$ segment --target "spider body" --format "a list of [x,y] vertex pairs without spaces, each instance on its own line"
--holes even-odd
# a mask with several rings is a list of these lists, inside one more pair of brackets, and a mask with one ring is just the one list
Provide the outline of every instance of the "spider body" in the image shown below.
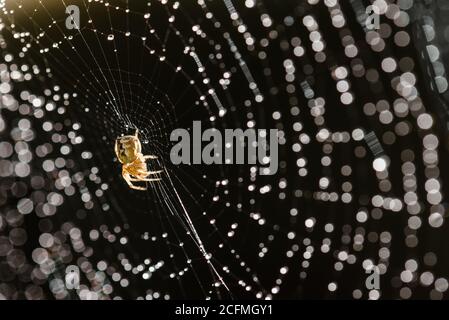
[[[163,171],[149,171],[146,162],[147,159],[157,159],[157,157],[153,155],[143,155],[142,150],[141,143],[138,136],[138,130],[136,129],[135,135],[128,135],[117,138],[115,142],[115,151],[117,158],[122,165],[122,176],[130,188],[137,190],[147,190],[147,182],[160,180],[160,178],[148,178],[152,175],[155,175]],[[139,186],[134,184],[133,182],[145,182],[146,186]]]

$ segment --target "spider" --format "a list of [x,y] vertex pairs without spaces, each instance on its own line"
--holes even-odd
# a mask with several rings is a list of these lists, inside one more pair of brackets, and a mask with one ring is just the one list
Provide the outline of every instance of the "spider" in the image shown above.
[[[115,142],[115,152],[120,163],[122,163],[122,176],[130,188],[137,190],[147,190],[147,182],[160,180],[160,178],[147,178],[151,175],[155,175],[163,171],[148,171],[146,163],[146,159],[157,159],[157,156],[151,155],[143,155],[141,151],[142,150],[141,143],[138,137],[139,130],[137,128],[134,135],[128,135],[117,138]],[[146,186],[144,187],[133,184],[133,182],[145,182]]]

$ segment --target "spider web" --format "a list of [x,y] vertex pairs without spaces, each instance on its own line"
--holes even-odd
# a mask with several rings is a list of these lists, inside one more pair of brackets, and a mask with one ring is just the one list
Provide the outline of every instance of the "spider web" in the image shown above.
[[[73,111],[74,116],[82,119],[81,125],[85,134],[86,145],[90,141],[102,141],[102,145],[92,145],[94,163],[114,160],[112,152],[115,138],[139,128],[145,152],[157,155],[160,160],[149,163],[150,170],[165,169],[161,183],[152,183],[149,193],[135,196],[144,204],[141,210],[133,213],[120,199],[113,199],[117,213],[121,215],[123,225],[136,234],[137,225],[127,222],[130,215],[141,213],[157,215],[150,220],[159,220],[160,228],[156,231],[146,225],[138,237],[158,243],[162,242],[167,246],[168,259],[157,262],[165,265],[172,261],[171,273],[164,269],[164,277],[178,279],[183,297],[190,297],[184,290],[184,274],[191,274],[203,297],[233,297],[226,281],[245,287],[248,292],[254,290],[232,272],[230,268],[216,260],[204,245],[192,219],[209,221],[215,220],[205,211],[200,211],[201,216],[192,218],[184,204],[178,189],[190,200],[194,201],[196,214],[205,205],[198,203],[197,198],[204,197],[206,191],[217,188],[216,182],[204,175],[199,178],[187,172],[189,185],[185,185],[178,176],[178,168],[171,168],[166,158],[169,145],[169,134],[178,120],[175,114],[177,107],[181,117],[190,112],[204,113],[209,122],[213,116],[206,99],[207,91],[211,86],[196,84],[197,72],[204,68],[192,49],[190,56],[196,56],[193,65],[187,51],[187,40],[176,31],[176,26],[170,23],[164,26],[164,18],[170,19],[171,14],[167,5],[155,3],[156,8],[150,9],[161,13],[159,30],[168,30],[162,34],[158,34],[148,21],[145,6],[130,9],[128,2],[119,1],[116,6],[102,2],[79,2],[83,18],[88,19],[87,26],[75,32],[65,29],[64,1],[48,5],[43,2],[30,3],[17,1],[11,5],[25,16],[14,20],[15,27],[25,30],[35,30],[35,34],[27,34],[26,38],[33,50],[38,50],[49,73],[60,81],[62,86],[73,87],[71,102],[78,109]],[[213,251],[228,250],[236,265],[247,274],[251,274],[251,270],[239,256],[236,250],[231,248],[214,224],[209,232],[219,239]],[[116,174],[108,189],[117,192],[123,189],[123,184]],[[200,265],[206,265],[210,271],[210,278],[204,275]],[[213,210],[212,199],[206,199],[206,210]],[[138,270],[143,276],[148,278],[150,273],[146,270]],[[168,45],[171,49],[171,56],[164,50]],[[223,279],[221,273],[227,273],[227,281]],[[142,257],[138,269],[144,265]],[[114,25],[116,21],[127,24]],[[200,194],[191,192],[196,188]],[[257,287],[257,277],[253,277]]]
[[[361,27],[343,28],[346,22],[355,24],[357,12],[364,9],[361,1],[286,1],[280,9],[272,2],[194,1],[32,1],[11,0],[3,3],[2,32],[7,50],[14,53],[8,64],[33,64],[35,82],[15,85],[16,94],[38,111],[36,131],[43,149],[57,149],[64,139],[71,141],[72,151],[64,156],[66,167],[50,151],[37,166],[50,183],[42,206],[39,245],[30,244],[38,282],[48,279],[50,287],[43,293],[34,287],[25,296],[86,299],[133,298],[144,299],[244,297],[266,299],[275,297],[338,296],[377,299],[381,296],[407,298],[415,294],[438,299],[448,289],[444,271],[434,266],[448,263],[434,242],[444,235],[443,177],[447,174],[439,165],[437,150],[440,133],[428,126],[430,115],[419,95],[424,89],[416,86],[418,59],[409,53],[406,33],[408,1],[385,2],[384,22],[380,31],[371,33]],[[275,176],[259,177],[255,166],[173,166],[169,159],[171,129],[179,127],[190,128],[193,120],[201,120],[204,128],[280,128],[280,170]],[[120,175],[120,168],[113,151],[114,139],[124,134],[132,134],[138,127],[145,154],[158,155],[158,161],[148,161],[149,170],[163,169],[162,181],[151,183],[147,192],[129,190]],[[62,281],[65,265],[77,265],[82,271],[81,288],[74,292],[66,289]],[[367,269],[377,264],[383,276],[382,291],[364,288]],[[65,9],[68,4],[80,7],[80,30],[67,30]],[[416,180],[425,181],[425,190],[416,186]]]

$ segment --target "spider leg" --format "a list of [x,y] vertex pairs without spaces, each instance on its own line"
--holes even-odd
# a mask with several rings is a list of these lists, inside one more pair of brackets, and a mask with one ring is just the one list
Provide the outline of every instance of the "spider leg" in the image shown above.
[[140,170],[138,171],[137,171],[136,175],[133,175],[133,176],[138,178],[140,177],[144,177],[144,178],[149,176],[152,175],[158,174],[162,172],[163,172],[163,170],[155,171],[148,171]]
[[143,187],[132,185],[134,184],[129,184],[129,187],[135,190],[139,190],[143,191],[147,190],[147,187]]
[[151,171],[141,172],[142,174],[146,176],[158,174],[162,172],[163,172],[163,170],[159,170],[157,171]]
[[134,182],[145,181],[140,178],[130,178],[129,181]]
[[136,182],[145,181],[159,181],[162,179],[158,178],[150,178],[144,177],[141,177],[137,178],[130,178],[130,181]]
[[130,175],[129,180],[130,181],[134,182],[153,181],[159,181],[162,179],[158,178],[147,178],[147,176],[143,176],[139,177],[140,176],[134,177],[135,176],[131,177]]
[[147,190],[147,187],[143,187],[137,186],[132,183],[132,181],[143,181],[139,179],[130,178],[132,177],[128,174],[123,174],[123,177],[124,179],[127,183],[130,188],[137,190],[143,190],[141,191]]

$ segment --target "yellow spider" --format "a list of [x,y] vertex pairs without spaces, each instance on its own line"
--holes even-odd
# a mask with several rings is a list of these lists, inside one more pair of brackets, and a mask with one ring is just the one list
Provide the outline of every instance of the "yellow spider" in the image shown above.
[[[155,175],[163,171],[148,171],[146,163],[146,159],[157,159],[157,157],[153,155],[143,155],[141,151],[142,150],[141,143],[138,137],[138,129],[136,129],[135,135],[128,135],[117,138],[115,142],[115,152],[119,161],[123,164],[122,169],[122,176],[129,186],[131,188],[137,190],[147,190],[147,182],[152,181],[159,181],[161,178],[147,178],[151,175]],[[145,182],[146,186],[144,187],[135,185],[131,182]]]

